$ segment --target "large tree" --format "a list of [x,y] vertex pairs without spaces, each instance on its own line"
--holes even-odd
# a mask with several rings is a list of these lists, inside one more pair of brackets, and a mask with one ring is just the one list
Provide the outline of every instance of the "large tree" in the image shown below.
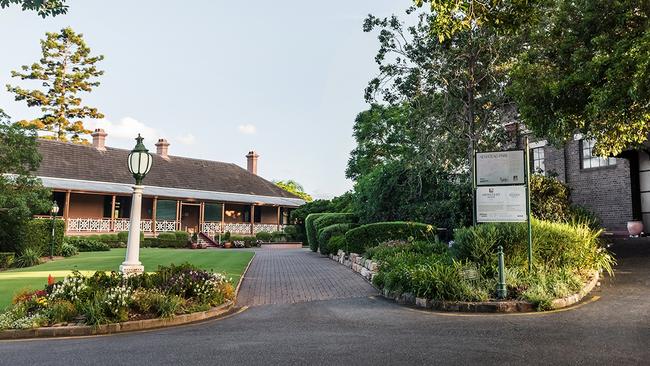
[[5,251],[13,250],[21,231],[22,225],[35,214],[47,211],[51,204],[49,190],[43,188],[40,180],[33,176],[33,172],[38,168],[41,158],[37,150],[37,141],[36,131],[32,129],[26,129],[15,124],[10,124],[7,116],[0,111],[0,250]]
[[38,12],[36,13],[44,18],[48,16],[54,16],[67,13],[68,8],[65,4],[66,0],[0,0],[0,8],[6,8],[12,5],[20,5],[23,11],[29,10]]
[[26,80],[39,81],[42,87],[35,89],[26,89],[16,86],[7,85],[7,90],[15,94],[16,101],[25,101],[28,106],[40,108],[44,115],[31,121],[23,120],[18,123],[25,127],[32,127],[50,134],[43,137],[67,142],[69,138],[74,142],[87,142],[82,136],[91,132],[83,126],[83,118],[104,118],[103,114],[95,108],[82,105],[82,101],[78,94],[82,92],[89,92],[100,84],[96,79],[104,73],[95,64],[103,59],[103,56],[90,56],[91,51],[84,41],[82,34],[77,34],[70,28],[64,28],[58,33],[46,33],[46,39],[41,40],[42,57],[38,62],[31,65],[22,66],[22,71],[13,71],[11,76]]
[[552,7],[547,7],[532,29],[530,42],[514,68],[512,94],[516,100],[522,117],[528,127],[536,134],[547,138],[558,145],[573,138],[575,133],[582,133],[585,137],[596,139],[595,152],[600,155],[616,155],[626,149],[637,147],[647,140],[650,129],[650,0],[594,0],[586,1],[556,0]]

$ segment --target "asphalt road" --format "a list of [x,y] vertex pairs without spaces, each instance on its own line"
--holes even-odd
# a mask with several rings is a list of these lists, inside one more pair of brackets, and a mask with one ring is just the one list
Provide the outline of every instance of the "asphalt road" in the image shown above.
[[87,338],[0,342],[0,365],[161,365],[328,364],[348,365],[421,364],[502,364],[607,365],[650,364],[650,243],[634,244],[625,243],[612,249],[620,255],[616,276],[604,280],[601,287],[592,294],[591,300],[573,309],[551,313],[518,315],[466,315],[426,312],[402,307],[380,298],[364,297],[251,307],[227,318],[194,325],[156,331]]

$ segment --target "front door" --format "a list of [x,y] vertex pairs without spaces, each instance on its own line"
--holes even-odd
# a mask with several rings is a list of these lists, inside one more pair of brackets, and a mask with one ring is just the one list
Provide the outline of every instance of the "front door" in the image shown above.
[[181,230],[185,231],[194,232],[198,233],[199,229],[199,211],[200,206],[193,204],[182,204],[181,209]]

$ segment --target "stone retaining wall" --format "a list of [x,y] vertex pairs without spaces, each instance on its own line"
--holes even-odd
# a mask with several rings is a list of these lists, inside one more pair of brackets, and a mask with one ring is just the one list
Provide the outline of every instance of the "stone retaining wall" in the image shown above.
[[330,259],[334,260],[358,273],[367,280],[372,283],[372,280],[376,274],[378,269],[378,263],[369,259],[364,259],[361,255],[354,253],[350,253],[348,256],[343,250],[339,250],[336,255],[332,254],[329,255]]

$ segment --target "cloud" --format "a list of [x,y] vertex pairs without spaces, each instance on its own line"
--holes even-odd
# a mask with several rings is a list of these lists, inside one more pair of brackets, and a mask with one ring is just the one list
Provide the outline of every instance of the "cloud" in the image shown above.
[[196,138],[193,134],[189,133],[182,136],[177,137],[177,140],[182,144],[188,145],[192,145],[196,140]]
[[240,125],[238,128],[240,132],[240,133],[247,134],[252,134],[256,133],[256,128],[254,125],[250,124],[243,124],[245,125]]
[[131,117],[125,117],[116,122],[107,119],[97,120],[91,120],[86,123],[86,128],[93,130],[97,128],[102,128],[108,134],[107,139],[107,145],[110,146],[124,147],[131,148],[135,143],[135,139],[139,133],[140,135],[145,138],[145,143],[151,144],[156,142],[161,136],[160,132],[154,128],[147,125]]

